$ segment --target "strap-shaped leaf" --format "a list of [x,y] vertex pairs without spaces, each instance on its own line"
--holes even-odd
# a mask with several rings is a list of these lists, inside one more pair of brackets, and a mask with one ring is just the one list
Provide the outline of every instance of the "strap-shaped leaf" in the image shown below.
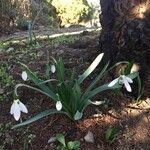
[[58,113],[62,114],[66,114],[66,113],[62,111],[58,111],[55,109],[51,109],[44,111],[29,119],[23,122],[13,126],[12,129],[27,125],[36,121],[40,119],[49,115],[57,114]]
[[49,79],[51,71],[51,66],[52,65],[48,64],[46,66],[46,73],[45,71],[46,76],[45,76],[47,80]]
[[128,77],[132,79],[133,79],[139,76],[139,72],[136,72],[126,75]]
[[102,60],[104,53],[100,53],[102,54],[99,54],[96,58],[88,68],[79,78],[78,81],[80,85],[89,75],[90,75],[100,62]]
[[97,77],[94,79],[85,92],[83,96],[83,98],[85,94],[86,95],[89,91],[93,90],[92,89],[96,84],[103,76],[104,75],[106,70],[109,65],[109,61],[104,67]]
[[65,70],[64,65],[64,63],[61,57],[58,61],[55,61],[56,71],[57,77],[60,82],[64,82]]
[[82,112],[77,111],[74,117],[74,120],[78,120],[82,118],[83,114]]
[[89,100],[90,99],[96,95],[97,94],[106,90],[111,90],[121,88],[122,86],[118,84],[113,85],[115,86],[109,87],[108,88],[109,83],[107,84],[105,84],[96,88],[88,93],[86,96]]
[[46,93],[48,94],[46,95],[50,95],[48,96],[54,100],[57,100],[57,97],[55,93],[51,90],[50,89],[49,87],[44,84],[41,84],[43,81],[37,78],[37,76],[24,64],[21,65],[25,68],[29,79],[35,83],[35,84],[39,86],[41,90],[42,90]]
[[65,138],[63,134],[58,134],[57,133],[56,138],[65,148],[66,146]]

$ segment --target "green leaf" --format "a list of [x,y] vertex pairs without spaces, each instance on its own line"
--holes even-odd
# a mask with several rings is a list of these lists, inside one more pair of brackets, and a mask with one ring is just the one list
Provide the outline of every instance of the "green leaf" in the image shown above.
[[112,134],[112,130],[114,130],[112,128],[108,128],[106,132],[105,138],[107,139],[105,140],[109,140]]
[[108,87],[109,83],[108,83],[106,84],[105,84],[96,88],[88,93],[87,92],[86,98],[90,99],[97,94],[106,90],[111,90],[121,88],[122,86],[118,84],[118,83],[111,87]]
[[102,54],[99,54],[89,67],[79,78],[78,81],[80,85],[90,74],[91,74],[100,62],[102,60],[104,53],[100,53]]
[[71,74],[71,76],[69,80],[69,86],[72,87],[74,86],[75,80],[75,71],[74,68]]
[[64,82],[64,78],[65,74],[64,75],[65,68],[64,67],[64,63],[61,57],[58,61],[55,61],[56,71],[57,77],[60,82]]
[[133,65],[133,61],[131,62],[129,62],[125,68],[123,74],[125,75],[130,74],[131,69]]
[[133,79],[139,76],[139,72],[136,72],[126,75],[128,77],[132,79]]
[[44,91],[46,93],[47,93],[48,96],[54,100],[57,101],[57,97],[55,93],[52,91],[51,91],[49,87],[44,84],[41,84],[43,81],[37,78],[37,76],[24,64],[21,65],[25,68],[29,79],[33,81],[36,85],[38,85],[40,89]]
[[113,141],[115,137],[118,132],[118,129],[114,127],[112,128],[108,128],[105,135],[106,140],[110,140]]
[[49,79],[50,78],[51,66],[52,65],[48,64],[46,66],[46,78]]
[[128,64],[130,62],[126,61],[121,61],[117,63],[116,63],[105,72],[107,73],[116,67],[122,64]]
[[91,92],[91,90],[95,85],[103,76],[106,70],[109,65],[109,61],[104,67],[97,77],[95,78],[86,90],[83,96],[83,98],[85,94],[86,95],[90,90]]
[[29,119],[23,122],[13,126],[12,129],[14,129],[22,126],[27,125],[36,121],[40,119],[49,115],[52,115],[58,113],[62,114],[66,114],[66,113],[62,111],[58,111],[55,109],[51,109],[44,111]]
[[81,98],[81,89],[79,84],[77,80],[76,80],[73,87],[70,87],[71,90],[70,91],[69,105],[67,106],[69,106],[72,118],[74,118],[74,114],[78,111],[76,110],[81,110],[79,109],[78,108],[80,104]]
[[74,117],[74,120],[78,120],[82,118],[83,114],[82,112],[77,111]]
[[57,133],[56,138],[64,147],[66,147],[65,139],[63,134],[58,134]]
[[80,142],[78,141],[71,141],[67,143],[67,146],[69,150],[77,150],[80,146]]

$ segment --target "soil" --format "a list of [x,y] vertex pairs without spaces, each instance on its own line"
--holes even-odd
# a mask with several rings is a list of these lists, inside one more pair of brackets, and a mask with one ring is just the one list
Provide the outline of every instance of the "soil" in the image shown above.
[[[79,140],[81,143],[80,150],[150,150],[150,101],[149,90],[147,86],[145,90],[146,95],[145,98],[138,102],[134,101],[132,96],[126,93],[114,94],[116,93],[110,91],[99,94],[95,97],[95,100],[108,100],[108,105],[97,106],[97,107],[90,106],[85,110],[83,118],[76,122],[72,122],[70,119],[63,115],[48,116],[30,125],[13,130],[9,129],[4,133],[0,144],[3,144],[5,150],[20,150],[24,149],[37,150],[55,150],[58,143],[56,142],[48,143],[48,140],[53,137],[58,133],[63,133],[67,141],[74,140]],[[11,68],[8,73],[13,76],[13,77],[17,83],[22,82],[20,76],[21,72],[21,68],[16,61],[18,60],[26,64],[36,71],[40,72],[41,77],[42,76],[45,68],[47,55],[52,56],[55,58],[63,57],[66,68],[75,68],[78,74],[81,74],[100,52],[98,45],[100,31],[92,31],[94,32],[83,31],[81,34],[77,35],[78,39],[75,43],[67,44],[56,44],[52,45],[49,41],[44,41],[44,46],[35,49],[35,53],[39,56],[31,60],[29,51],[22,57],[18,58],[21,54],[20,48],[26,47],[20,43],[11,45],[15,50],[15,59],[12,58],[13,52],[2,51],[0,54],[0,63],[3,64],[7,63]],[[28,108],[29,112],[27,115],[23,114],[23,120],[24,120],[46,109],[55,107],[51,100],[41,94],[35,92],[27,89],[22,89],[20,92],[20,99]],[[11,122],[12,125],[16,124],[13,117],[8,113],[13,99],[11,94],[4,100],[0,102],[0,123],[6,124]],[[113,142],[105,139],[106,129],[113,127],[119,129]],[[94,136],[94,143],[89,143],[84,140],[84,138],[88,131],[92,132]],[[102,82],[112,81],[112,76],[106,76]],[[89,77],[85,83],[84,81],[83,89],[85,89],[91,80]],[[35,138],[28,137],[35,134]],[[150,81],[145,81],[149,86]],[[2,40],[6,39],[4,36]],[[14,89],[11,86],[10,89]]]

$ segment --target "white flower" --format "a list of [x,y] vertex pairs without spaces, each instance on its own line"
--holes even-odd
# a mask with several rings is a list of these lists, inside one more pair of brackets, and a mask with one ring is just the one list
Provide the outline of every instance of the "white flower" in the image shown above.
[[122,84],[124,84],[125,87],[128,92],[131,92],[132,91],[131,87],[129,83],[133,83],[133,80],[130,78],[124,75],[121,75],[121,76],[115,79],[111,82],[110,83],[108,86],[108,87],[112,87],[113,86],[118,82]]
[[23,71],[21,76],[24,81],[26,81],[28,76],[27,77],[27,72],[25,71]]
[[140,70],[140,66],[137,64],[133,64],[132,68],[131,69],[130,73],[138,72]]
[[57,101],[56,104],[56,108],[59,112],[62,108],[62,104],[61,101]]
[[55,73],[56,70],[55,65],[51,65],[51,72],[54,73]]
[[28,113],[28,111],[26,107],[23,103],[19,101],[19,99],[15,100],[14,100],[13,104],[11,106],[10,111],[10,115],[11,113],[14,117],[16,121],[18,121],[21,115],[21,112]]

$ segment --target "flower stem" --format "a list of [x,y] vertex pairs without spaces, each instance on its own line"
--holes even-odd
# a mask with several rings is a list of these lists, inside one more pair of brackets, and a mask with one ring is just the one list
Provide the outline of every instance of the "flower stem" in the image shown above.
[[37,88],[30,86],[26,84],[17,84],[15,87],[14,91],[16,96],[18,96],[18,92],[17,91],[19,87],[26,87],[33,90],[37,91],[48,96],[49,98],[49,94],[45,92],[44,92],[41,90]]

